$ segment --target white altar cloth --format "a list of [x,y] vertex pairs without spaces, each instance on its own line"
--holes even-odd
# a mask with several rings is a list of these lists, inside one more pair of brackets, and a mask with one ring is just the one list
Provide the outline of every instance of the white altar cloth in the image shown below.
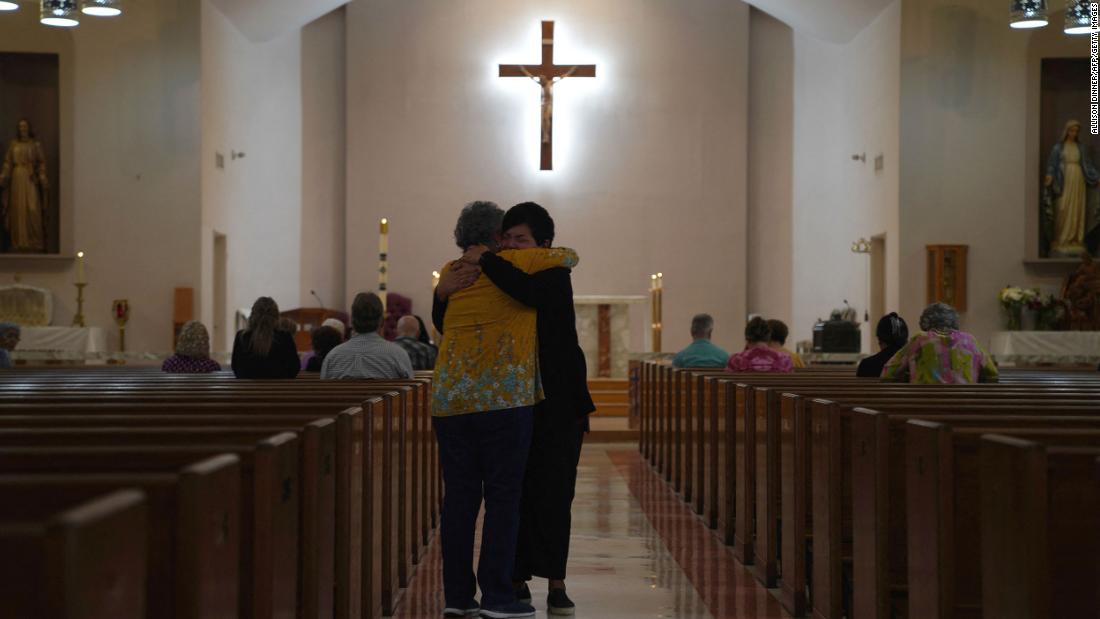
[[60,359],[83,359],[90,354],[106,352],[106,335],[101,327],[22,327],[20,341],[14,352],[15,358],[40,358],[43,354]]
[[998,363],[1009,363],[1019,365],[1054,364],[1093,364],[1100,363],[1100,332],[1094,331],[1003,331],[994,333],[989,351]]

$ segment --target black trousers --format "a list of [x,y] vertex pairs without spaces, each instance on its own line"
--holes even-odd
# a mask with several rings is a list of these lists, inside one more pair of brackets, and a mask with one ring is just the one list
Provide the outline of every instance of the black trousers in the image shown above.
[[535,406],[533,435],[528,457],[521,502],[519,533],[514,572],[514,581],[528,581],[534,576],[550,579],[565,579],[571,528],[571,507],[575,492],[578,464],[584,435],[588,428],[587,416],[578,417],[573,410],[556,409],[553,402],[545,401]]

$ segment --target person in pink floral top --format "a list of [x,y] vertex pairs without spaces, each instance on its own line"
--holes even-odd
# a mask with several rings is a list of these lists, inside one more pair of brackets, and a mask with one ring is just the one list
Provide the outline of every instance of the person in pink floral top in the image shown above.
[[960,330],[958,313],[951,306],[937,302],[925,309],[920,319],[920,328],[924,331],[911,339],[884,367],[882,377],[883,381],[904,382],[915,384],[969,384],[977,382],[997,382],[999,378],[998,369],[991,356],[984,351],[972,335]]
[[209,357],[209,335],[204,325],[198,321],[188,321],[181,329],[176,348],[176,354],[165,360],[162,366],[162,371],[168,373],[208,373],[222,370],[219,364]]
[[745,329],[746,346],[744,350],[731,356],[728,361],[725,371],[735,373],[754,372],[789,373],[793,371],[793,364],[790,356],[769,347],[770,329],[767,321],[760,317],[754,317],[747,325]]

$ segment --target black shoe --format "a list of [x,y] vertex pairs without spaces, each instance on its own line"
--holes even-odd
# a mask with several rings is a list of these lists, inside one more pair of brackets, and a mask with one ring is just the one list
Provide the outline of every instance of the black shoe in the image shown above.
[[517,601],[523,604],[531,604],[533,598],[527,583],[523,582],[522,584],[514,587],[515,595]]
[[448,606],[444,608],[443,615],[446,618],[454,618],[477,617],[480,613],[480,607],[476,601],[470,600],[468,603],[457,606]]
[[575,614],[575,605],[567,595],[565,588],[551,588],[547,598],[547,611],[549,615],[566,616],[571,616]]
[[535,617],[535,609],[531,605],[518,602],[514,602],[503,606],[491,608],[481,608],[480,612],[481,618],[494,619],[506,619]]

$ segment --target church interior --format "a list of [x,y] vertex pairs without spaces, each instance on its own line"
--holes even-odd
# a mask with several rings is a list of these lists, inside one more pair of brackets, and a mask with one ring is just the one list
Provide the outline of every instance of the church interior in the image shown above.
[[[1097,57],[1100,7],[1080,0],[0,0],[0,558],[0,618],[352,619],[440,617],[444,611],[444,458],[435,431],[449,341],[435,316],[451,264],[468,260],[456,221],[470,203],[539,204],[552,216],[552,247],[573,249],[568,327],[592,404],[574,474],[568,590],[579,617],[1036,618],[1097,615],[1100,602],[1100,261],[1100,102]],[[364,292],[380,298],[380,339],[399,340],[410,315],[439,360],[395,380],[323,381],[305,371],[323,324],[355,332]],[[294,379],[234,379],[242,337],[258,325],[259,297],[274,300],[304,370]],[[782,323],[781,348],[794,364],[782,372],[739,370],[733,359],[755,347],[757,317]],[[933,344],[900,358],[944,319],[966,338],[965,351],[936,349],[951,372],[920,385]],[[184,377],[167,371],[197,321],[213,373]],[[869,379],[856,370],[889,348],[881,326],[893,312],[907,330]],[[715,368],[677,360],[702,338],[724,353]],[[533,579],[537,615],[565,613],[542,602],[556,585]]]

